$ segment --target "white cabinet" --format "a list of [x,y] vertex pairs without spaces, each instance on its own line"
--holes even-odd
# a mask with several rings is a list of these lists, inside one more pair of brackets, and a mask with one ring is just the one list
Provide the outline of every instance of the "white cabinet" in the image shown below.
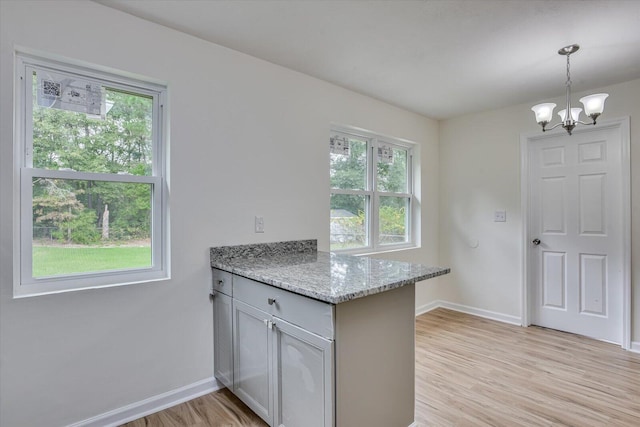
[[232,322],[233,317],[232,308],[232,297],[219,292],[213,294],[213,305],[214,347],[214,376],[229,389],[233,389],[233,345]]
[[414,356],[415,288],[414,284],[333,305],[239,276],[214,269],[214,336],[215,376],[272,427],[407,427],[414,423]]
[[[248,406],[271,426],[284,427],[331,427],[335,426],[334,381],[334,306],[261,283],[238,276],[222,277],[222,272],[214,269],[214,323],[214,335],[215,377],[231,390]],[[226,290],[232,297],[220,293],[223,282],[216,286],[219,280],[233,285]],[[227,331],[232,331],[232,347],[228,346]]]
[[293,427],[299,426],[312,427],[328,427],[333,425],[333,341],[321,337],[289,323],[276,318],[273,327],[273,374],[275,399],[274,416],[274,426]]
[[232,308],[232,275],[225,271],[214,269],[211,293],[213,301],[214,352],[214,376],[229,389],[233,389],[233,345],[232,322],[233,317]]
[[271,425],[273,410],[271,361],[272,357],[271,333],[269,315],[263,311],[235,299],[233,304],[234,370],[234,393],[258,415]]

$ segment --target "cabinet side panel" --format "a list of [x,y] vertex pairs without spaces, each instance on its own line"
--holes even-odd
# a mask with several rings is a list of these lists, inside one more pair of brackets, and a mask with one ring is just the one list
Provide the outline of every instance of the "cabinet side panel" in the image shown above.
[[214,376],[228,388],[233,390],[233,352],[232,321],[233,316],[232,309],[232,298],[226,295],[217,292],[214,296],[213,308],[214,322]]
[[410,285],[397,289],[336,305],[336,426],[395,427],[406,427],[414,423],[415,319],[415,285]]

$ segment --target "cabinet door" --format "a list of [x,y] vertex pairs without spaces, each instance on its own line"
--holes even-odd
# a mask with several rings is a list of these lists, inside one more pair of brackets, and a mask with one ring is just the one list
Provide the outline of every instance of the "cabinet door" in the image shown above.
[[274,426],[283,427],[330,427],[334,425],[334,414],[333,410],[334,394],[334,358],[333,341],[325,339],[280,319],[275,318],[273,331],[274,339],[273,361],[274,383]]
[[233,389],[233,346],[232,323],[233,316],[232,309],[232,298],[219,292],[215,292],[213,298],[213,316],[214,338],[214,376],[229,389]]
[[272,424],[272,418],[273,410],[271,369],[272,351],[271,316],[264,312],[235,299],[233,303],[234,323],[234,335],[233,339],[234,349],[234,392],[241,400],[270,425]]

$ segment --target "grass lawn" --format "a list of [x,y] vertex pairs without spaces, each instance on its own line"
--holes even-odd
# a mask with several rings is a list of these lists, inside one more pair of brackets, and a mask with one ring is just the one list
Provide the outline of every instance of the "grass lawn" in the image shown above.
[[79,247],[49,246],[33,246],[33,277],[54,276],[64,274],[135,268],[151,267],[151,248],[147,246]]

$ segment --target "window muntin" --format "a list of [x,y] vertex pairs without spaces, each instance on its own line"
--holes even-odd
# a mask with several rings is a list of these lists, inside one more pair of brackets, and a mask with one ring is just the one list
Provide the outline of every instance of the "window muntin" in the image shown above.
[[412,169],[412,149],[411,144],[367,134],[340,130],[333,130],[330,139],[330,177],[331,185],[330,244],[331,250],[362,253],[405,247],[410,247],[414,245],[411,232],[413,216]]
[[20,236],[17,252],[19,256],[19,276],[15,280],[14,295],[21,296],[156,280],[168,277],[167,216],[163,131],[165,87],[85,68],[19,55],[17,75],[23,91],[16,104],[20,130],[17,143],[22,155],[18,164]]

